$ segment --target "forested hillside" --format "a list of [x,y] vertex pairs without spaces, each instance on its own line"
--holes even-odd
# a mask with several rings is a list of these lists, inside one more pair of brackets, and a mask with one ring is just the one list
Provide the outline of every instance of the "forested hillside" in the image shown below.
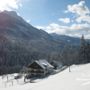
[[[57,62],[61,63],[64,65],[70,65],[74,63],[77,64],[90,62],[90,54],[89,56],[90,50],[90,45],[89,43],[84,46],[82,43],[79,42],[82,41],[78,38],[73,38],[73,41],[71,36],[68,41],[72,40],[71,41],[69,44],[66,40],[66,36],[62,36],[64,37],[62,38],[57,39],[56,36],[49,34],[46,32],[42,30],[40,30],[27,23],[24,19],[17,15],[17,13],[12,11],[2,11],[4,12],[0,12],[0,74],[8,73],[19,72],[22,67],[25,66],[26,66],[34,60],[39,59],[47,59],[50,63]],[[82,53],[86,54],[85,59],[82,60],[81,58],[85,56],[82,56]],[[81,49],[82,48],[84,48],[85,52]],[[77,40],[78,42],[74,41]],[[80,46],[83,45],[83,47]],[[88,42],[83,42],[86,43]]]

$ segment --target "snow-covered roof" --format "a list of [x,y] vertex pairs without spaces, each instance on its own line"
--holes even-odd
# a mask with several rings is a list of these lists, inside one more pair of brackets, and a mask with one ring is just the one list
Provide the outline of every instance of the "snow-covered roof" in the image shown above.
[[44,59],[39,59],[41,60],[35,60],[36,63],[40,65],[43,69],[50,68],[54,68],[48,61]]

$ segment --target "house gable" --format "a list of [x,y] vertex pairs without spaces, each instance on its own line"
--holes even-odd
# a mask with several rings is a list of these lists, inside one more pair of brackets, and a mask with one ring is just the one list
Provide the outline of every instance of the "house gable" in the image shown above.
[[37,69],[42,69],[44,68],[40,66],[37,62],[33,62],[32,64],[28,66],[28,68]]

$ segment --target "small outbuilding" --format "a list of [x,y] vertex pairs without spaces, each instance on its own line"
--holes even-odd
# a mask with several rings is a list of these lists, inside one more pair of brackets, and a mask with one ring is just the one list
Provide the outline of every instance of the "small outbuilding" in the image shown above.
[[29,76],[34,77],[42,77],[47,75],[48,74],[52,73],[54,69],[54,67],[46,60],[36,60],[28,66],[28,70]]

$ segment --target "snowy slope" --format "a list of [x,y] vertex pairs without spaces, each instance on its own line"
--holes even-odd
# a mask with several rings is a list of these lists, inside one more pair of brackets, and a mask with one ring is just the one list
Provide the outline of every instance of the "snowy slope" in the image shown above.
[[2,87],[2,80],[0,80],[0,90],[21,90],[19,89],[26,90],[90,90],[90,64],[85,64],[87,65],[82,65],[76,66],[74,64],[71,68],[71,72],[70,73],[68,69],[67,69],[62,72],[59,73],[55,75],[53,75],[45,79],[40,81],[41,82],[35,83],[30,83],[24,84],[21,79],[18,84],[14,82],[14,86],[6,86],[6,88],[4,87]]

